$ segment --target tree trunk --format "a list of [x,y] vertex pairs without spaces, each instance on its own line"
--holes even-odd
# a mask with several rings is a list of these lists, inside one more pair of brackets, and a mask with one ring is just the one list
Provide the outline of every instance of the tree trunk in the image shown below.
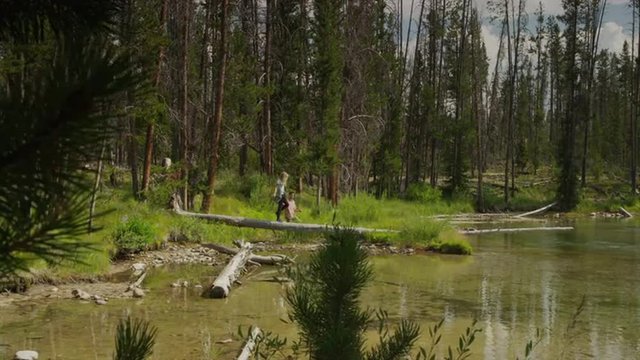
[[220,45],[220,63],[218,69],[218,80],[215,103],[215,110],[214,119],[210,131],[212,135],[211,142],[211,149],[209,163],[208,174],[207,189],[203,197],[201,211],[205,213],[209,211],[213,194],[219,156],[219,144],[221,136],[223,102],[227,52],[227,22],[228,6],[229,0],[223,0],[222,5]]
[[[147,126],[145,149],[145,156],[143,168],[143,173],[142,186],[141,190],[143,194],[148,191],[151,173],[151,165],[153,157],[154,131],[155,123],[151,120]],[[164,57],[164,46],[160,46],[158,57],[158,65],[155,76],[155,81],[154,81],[156,90],[159,91],[159,88],[161,80],[161,70]],[[163,0],[160,12],[160,21],[163,35],[165,32],[165,28],[167,8],[167,0]]]
[[509,206],[510,201],[509,182],[509,176],[512,147],[512,126],[514,99],[513,100],[515,89],[514,90],[515,77],[516,77],[512,62],[513,56],[511,34],[511,30],[509,18],[509,0],[505,0],[505,25],[507,29],[508,68],[509,82],[509,91],[507,125],[507,141],[505,161],[504,184],[504,198],[505,206]]
[[269,175],[273,174],[272,154],[273,156],[272,144],[271,104],[271,53],[272,33],[271,29],[273,0],[266,0],[265,34],[264,67],[264,74],[265,78],[264,82],[266,90],[263,106],[263,132],[261,142],[262,142],[263,172]]
[[[633,84],[634,82],[631,106],[632,106],[631,133],[632,140],[631,169],[631,192],[634,197],[637,193],[637,176],[638,138],[637,121],[640,91],[640,69],[632,52],[632,70],[635,69],[635,73],[632,72],[634,79]],[[636,19],[635,17],[636,1],[632,1],[634,24],[635,25]],[[640,53],[640,37],[638,40],[638,53]],[[635,32],[635,26],[634,27],[634,34]],[[631,43],[634,43],[633,39]]]
[[189,131],[190,127],[189,123],[188,104],[188,68],[189,34],[189,20],[190,2],[184,2],[183,14],[183,32],[181,60],[181,117],[182,121],[181,128],[181,136],[182,140],[181,147],[181,178],[182,188],[181,195],[185,205],[189,204],[189,184],[188,180],[189,176]]
[[246,173],[247,162],[248,156],[248,146],[245,141],[240,148],[239,161],[239,169],[238,169],[240,177],[244,177]]
[[[293,263],[293,260],[285,255],[276,254],[278,255],[269,255],[265,256],[259,255],[251,255],[248,261],[254,262],[263,265],[278,265],[282,264]],[[212,244],[202,244],[203,247],[209,248],[217,251],[224,254],[231,255],[236,255],[240,250],[233,249],[228,247],[216,244]]]
[[136,135],[135,120],[129,115],[129,128],[128,151],[128,158],[131,171],[131,183],[133,195],[137,200],[139,197],[139,178],[138,174],[137,151],[137,143],[135,133]]
[[249,336],[240,354],[236,360],[247,360],[251,359],[253,351],[259,338],[261,334],[261,331],[257,326],[253,327]]
[[97,194],[100,186],[103,168],[103,160],[106,146],[106,142],[103,142],[101,149],[100,157],[97,166],[96,172],[96,176],[91,197],[89,213],[88,228],[88,232],[93,232],[93,220],[94,216],[97,197]]
[[321,200],[322,194],[322,179],[319,175],[318,177],[316,193],[316,207],[318,208],[318,212],[320,209]]
[[[178,215],[185,216],[212,221],[232,226],[259,229],[263,229],[279,231],[287,231],[309,233],[321,233],[330,231],[335,227],[332,225],[322,224],[289,223],[264,220],[233,216],[212,214],[205,214],[183,211],[178,208],[174,209]],[[397,230],[383,229],[378,229],[359,227],[354,227],[349,229],[359,233],[397,233]]]
[[[213,298],[226,298],[231,290],[232,285],[240,276],[245,265],[251,256],[251,243],[244,243],[240,250],[230,261],[213,283],[208,295]],[[227,0],[224,0],[226,4]]]
[[458,232],[464,235],[484,234],[491,233],[508,233],[525,232],[548,231],[569,231],[575,229],[572,227],[533,227],[529,228],[507,228],[485,229],[462,230]]

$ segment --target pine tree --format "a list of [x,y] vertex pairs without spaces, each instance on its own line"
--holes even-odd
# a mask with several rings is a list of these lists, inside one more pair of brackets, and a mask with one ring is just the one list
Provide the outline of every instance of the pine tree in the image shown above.
[[344,64],[343,51],[342,25],[341,20],[343,13],[342,1],[336,0],[316,0],[314,4],[314,13],[313,26],[315,50],[314,78],[317,93],[316,104],[316,134],[314,142],[313,157],[321,174],[326,176],[328,184],[328,197],[334,206],[338,204],[339,162],[338,150],[341,139],[341,124],[342,98],[342,73]]

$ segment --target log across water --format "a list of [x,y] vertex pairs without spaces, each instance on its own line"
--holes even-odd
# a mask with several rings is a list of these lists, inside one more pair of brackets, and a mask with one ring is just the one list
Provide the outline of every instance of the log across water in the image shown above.
[[508,233],[519,232],[542,231],[565,231],[574,230],[574,227],[531,227],[529,228],[508,228],[486,229],[477,229],[459,230],[460,233],[467,235],[479,234],[492,233]]
[[[179,205],[179,201],[174,197],[172,200],[172,205],[175,212],[179,215],[219,222],[229,225],[240,227],[245,227],[261,229],[301,232],[325,232],[330,231],[335,227],[331,225],[319,224],[291,223],[279,222],[226,215],[208,214],[195,213],[182,210]],[[397,233],[400,231],[385,229],[375,229],[359,227],[354,227],[350,229],[360,233],[380,232],[385,233]]]
[[[219,222],[229,225],[241,227],[286,231],[303,232],[324,232],[331,231],[334,227],[330,225],[320,224],[286,223],[224,215],[208,214],[203,214],[184,211],[179,207],[179,203],[175,198],[172,200],[174,211],[179,215],[192,217]],[[485,233],[508,232],[543,231],[558,231],[573,230],[573,227],[532,227],[528,228],[506,228],[475,230],[457,230],[462,234],[480,234]],[[355,227],[351,230],[361,233],[370,233],[374,232],[389,233],[398,233],[401,231],[386,229],[375,229],[359,227]],[[522,214],[521,216],[528,214]]]

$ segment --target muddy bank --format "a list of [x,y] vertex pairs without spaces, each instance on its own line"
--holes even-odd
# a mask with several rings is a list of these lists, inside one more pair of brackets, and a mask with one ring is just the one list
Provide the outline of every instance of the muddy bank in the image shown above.
[[[212,275],[217,274],[232,256],[223,254],[206,246],[206,244],[171,243],[162,249],[148,251],[132,255],[125,259],[121,259],[114,262],[107,273],[93,276],[77,276],[57,277],[49,272],[36,272],[20,279],[7,282],[3,285],[4,289],[0,293],[0,306],[7,306],[17,302],[79,298],[74,294],[74,290],[80,290],[98,299],[120,299],[133,298],[133,292],[128,290],[129,285],[135,281],[145,270],[150,271],[167,266],[191,264],[210,267]],[[321,244],[278,244],[262,242],[253,244],[255,254],[285,254],[295,259],[299,256],[318,249]],[[425,251],[417,251],[412,248],[403,248],[384,243],[369,244],[365,245],[370,255],[386,255],[390,254],[409,255]],[[181,278],[166,283],[165,287],[202,287],[204,284],[186,284]],[[78,299],[78,302],[95,303],[95,299]]]

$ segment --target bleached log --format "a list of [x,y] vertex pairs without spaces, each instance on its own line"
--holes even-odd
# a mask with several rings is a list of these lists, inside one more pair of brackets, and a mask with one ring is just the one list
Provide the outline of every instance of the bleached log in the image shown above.
[[545,211],[551,208],[557,204],[557,202],[554,202],[550,204],[530,212],[525,213],[514,216],[517,217],[524,217],[533,215],[544,212]]
[[543,231],[565,231],[574,230],[574,227],[535,227],[531,228],[507,228],[485,229],[458,230],[460,233],[466,235],[480,234],[493,233],[509,233],[520,232]]
[[237,281],[243,268],[251,256],[251,244],[246,242],[234,257],[233,257],[213,283],[209,292],[209,296],[215,298],[226,298],[230,292],[232,284]]
[[625,217],[630,218],[634,217],[633,216],[631,213],[627,211],[624,207],[620,207],[621,212],[623,213]]
[[[176,213],[180,215],[203,219],[223,223],[229,225],[240,227],[245,227],[261,229],[301,232],[324,232],[331,231],[334,227],[331,225],[319,224],[289,223],[255,219],[242,217],[223,215],[194,213],[181,210],[178,200],[174,197],[172,201],[173,208]],[[384,233],[397,233],[397,230],[381,229],[374,229],[359,227],[349,228],[359,233],[383,232]]]
[[141,284],[145,278],[147,274],[147,271],[144,271],[135,282],[129,285],[126,291],[130,291],[136,288],[139,288]]
[[[276,265],[289,263],[293,263],[293,260],[285,255],[276,254],[267,256],[259,255],[252,254],[248,260],[262,265]],[[227,247],[222,245],[216,244],[202,244],[202,246],[215,250],[221,253],[229,255],[233,255],[238,254],[239,250]]]
[[261,333],[261,331],[257,326],[253,327],[249,336],[241,352],[237,358],[237,360],[249,360],[252,354],[254,347],[255,349],[256,342]]

